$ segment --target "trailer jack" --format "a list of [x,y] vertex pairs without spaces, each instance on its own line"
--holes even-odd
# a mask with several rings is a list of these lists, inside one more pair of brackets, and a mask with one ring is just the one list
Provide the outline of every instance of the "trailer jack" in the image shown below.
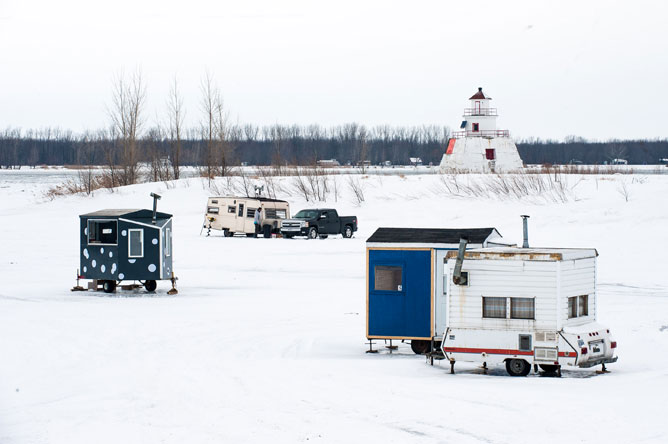
[[176,288],[176,282],[178,279],[179,278],[175,276],[173,272],[172,271],[170,280],[172,284],[172,288],[166,293],[169,295],[174,295],[178,294],[178,290]]
[[378,351],[372,348],[374,344],[370,338],[368,343],[369,345],[369,350],[366,351],[366,353],[377,353]]

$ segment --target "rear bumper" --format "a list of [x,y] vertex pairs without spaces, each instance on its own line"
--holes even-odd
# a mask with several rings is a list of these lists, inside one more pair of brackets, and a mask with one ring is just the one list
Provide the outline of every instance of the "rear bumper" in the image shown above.
[[589,368],[598,365],[617,362],[618,357],[616,356],[608,358],[600,358],[592,360],[589,360],[582,363],[578,364],[579,367],[584,368]]

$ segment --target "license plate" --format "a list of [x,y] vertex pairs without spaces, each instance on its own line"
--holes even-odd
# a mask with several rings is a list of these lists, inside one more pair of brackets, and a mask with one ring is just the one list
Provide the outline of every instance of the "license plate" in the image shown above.
[[598,341],[594,342],[590,342],[589,344],[589,348],[592,356],[594,357],[601,356],[605,354],[605,346],[603,341]]

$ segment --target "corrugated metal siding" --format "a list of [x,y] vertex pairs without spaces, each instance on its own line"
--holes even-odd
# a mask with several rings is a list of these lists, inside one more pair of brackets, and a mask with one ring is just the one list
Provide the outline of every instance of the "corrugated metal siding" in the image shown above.
[[[518,329],[517,330],[535,329],[556,330],[556,280],[556,262],[489,261],[485,260],[476,261],[464,261],[463,271],[469,271],[469,286],[450,285],[448,327],[458,328]],[[535,320],[505,319],[496,319],[482,318],[482,296],[493,297],[535,297]],[[448,265],[450,278],[455,260],[449,260]]]
[[[572,326],[584,324],[595,320],[597,316],[596,311],[596,299],[595,295],[596,287],[596,258],[588,258],[573,261],[561,262],[561,294],[560,315],[564,321],[564,326]],[[579,296],[581,295],[589,295],[588,316],[568,319],[568,298],[574,296]]]

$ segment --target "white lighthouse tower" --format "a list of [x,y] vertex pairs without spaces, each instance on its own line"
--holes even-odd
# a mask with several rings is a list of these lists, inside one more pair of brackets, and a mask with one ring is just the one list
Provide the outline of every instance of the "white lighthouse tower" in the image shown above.
[[497,109],[489,107],[491,98],[483,93],[482,88],[478,88],[477,92],[470,98],[470,108],[465,108],[460,130],[453,133],[441,162],[440,167],[442,171],[479,172],[505,172],[519,170],[523,165],[515,144],[510,138],[508,130],[500,130],[496,128]]

